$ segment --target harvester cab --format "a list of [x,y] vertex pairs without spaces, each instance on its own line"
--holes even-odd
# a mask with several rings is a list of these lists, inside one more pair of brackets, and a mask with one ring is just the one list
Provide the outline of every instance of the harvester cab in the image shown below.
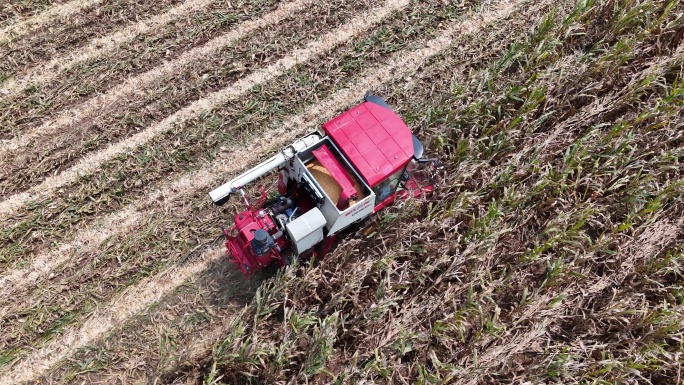
[[[232,263],[247,277],[265,266],[275,263],[282,267],[288,264],[292,256],[314,253],[325,254],[340,232],[366,219],[376,212],[398,199],[432,193],[434,171],[442,167],[436,160],[423,157],[423,145],[396,113],[379,97],[367,95],[365,101],[322,125],[322,131],[311,134],[294,142],[266,161],[210,192],[211,199],[218,205],[225,203],[231,194],[240,192],[247,208],[234,217],[234,224],[230,230],[225,230],[227,253]],[[252,205],[241,188],[272,171],[277,171],[278,177],[277,185],[278,195],[270,199],[263,189],[259,201]]]

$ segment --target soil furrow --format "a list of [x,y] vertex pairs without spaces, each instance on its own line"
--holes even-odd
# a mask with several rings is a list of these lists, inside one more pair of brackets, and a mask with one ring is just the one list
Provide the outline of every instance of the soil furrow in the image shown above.
[[[181,2],[183,0],[168,0],[149,2],[141,4],[132,2],[116,2],[111,5],[104,4],[105,9],[97,8],[91,11],[95,14],[81,13],[78,17],[83,19],[83,23],[71,21],[65,25],[65,31],[52,31],[46,36],[35,37],[35,41],[27,41],[25,47],[11,42],[7,45],[8,52],[4,53],[7,59],[0,67],[0,71],[10,78],[0,85],[0,95],[7,98],[23,93],[34,98],[34,104],[49,104],[51,100],[45,100],[40,93],[41,85],[48,82],[61,75],[64,70],[77,64],[100,56],[104,53],[113,50],[138,36],[163,27],[175,19],[181,19],[211,4],[211,0],[197,0]],[[102,14],[112,16],[112,21],[103,20]],[[22,70],[35,64],[36,66],[19,75]],[[127,25],[115,30],[121,24]],[[120,5],[125,8],[117,9]],[[126,24],[136,21],[134,24]],[[53,43],[50,39],[56,39]],[[6,132],[6,128],[1,131]]]
[[[49,120],[38,126],[32,120],[24,130],[23,125],[17,125],[17,130],[21,131],[21,137],[4,142],[0,141],[0,163],[10,168],[21,161],[16,157],[23,159],[39,160],[32,150],[32,145],[40,141],[49,153],[60,145],[58,133],[68,132],[75,129],[83,129],[94,116],[106,115],[124,105],[129,98],[139,90],[148,88],[152,83],[168,76],[194,62],[198,62],[207,56],[234,43],[256,30],[276,24],[309,5],[312,0],[298,0],[279,5],[277,9],[266,13],[269,4],[254,4],[254,8],[241,7],[232,14],[219,7],[221,3],[215,3],[206,10],[211,14],[221,14],[221,20],[205,17],[193,24],[195,28],[216,31],[192,40],[196,45],[206,38],[229,27],[245,16],[254,15],[254,18],[241,22],[229,31],[213,38],[205,43],[181,53],[178,57],[166,60],[160,65],[131,78],[126,78],[127,74],[137,72],[133,69],[125,69],[120,63],[133,53],[142,49],[130,47],[135,46],[137,42],[133,42],[123,50],[118,50],[115,56],[107,56],[96,59],[103,66],[110,66],[117,62],[121,70],[115,71],[97,67],[97,63],[92,63],[92,74],[108,72],[108,76],[93,85],[94,79],[89,81],[81,77],[75,80],[79,83],[85,82],[90,84],[87,88],[88,92],[75,92],[77,88],[83,88],[77,84],[69,85],[66,79],[42,90],[51,101],[53,107],[44,114],[51,114],[76,102],[71,100],[68,94],[78,94],[78,100],[85,99],[83,103],[77,105],[70,111],[63,112],[55,119]],[[176,37],[173,47],[161,37],[155,37],[153,45],[164,48],[167,53],[186,45],[180,37]],[[173,30],[184,30],[190,27],[176,21],[164,31],[167,36],[176,36]],[[143,68],[155,64],[151,57],[144,59],[136,58],[137,68]],[[111,84],[118,84],[104,93],[89,98],[96,90],[104,90]],[[22,109],[22,102],[13,101],[7,108]],[[4,186],[0,191],[3,195],[8,193]],[[41,118],[40,114],[30,113],[37,119]],[[147,48],[146,57],[153,56]],[[59,101],[60,95],[65,95],[63,101]],[[11,121],[19,120],[7,117]],[[29,151],[29,155],[21,155]]]
[[[431,42],[427,48],[415,52],[409,56],[404,55],[391,65],[364,78],[359,86],[371,86],[384,79],[388,79],[404,70],[412,70],[408,67],[417,68],[426,58],[446,48],[453,35],[459,33],[465,33],[469,30],[464,31],[467,27],[463,25],[459,25],[450,30],[448,34]],[[345,92],[338,94],[332,99],[321,104],[307,113],[308,116],[301,116],[294,118],[273,131],[287,133],[287,137],[274,135],[267,141],[271,142],[263,148],[265,149],[279,146],[292,139],[289,137],[298,134],[287,129],[297,127],[300,131],[302,126],[308,124],[323,115],[327,114],[342,102],[341,97],[350,101],[358,97],[359,91],[347,89]],[[215,173],[237,172],[251,161],[251,156],[255,152],[243,148],[232,155],[234,159],[240,159],[240,162],[227,160],[214,167],[211,173],[208,169],[180,182],[196,188],[202,188],[220,179]],[[491,18],[501,15],[497,11],[487,14]],[[184,191],[182,187],[177,185],[173,190],[178,191]],[[59,340],[52,343],[57,344]]]
[[[34,31],[60,18],[66,18],[92,6],[99,4],[103,0],[74,0],[67,2],[67,0],[42,0],[31,3],[21,2],[22,3],[13,2],[2,6],[6,11],[0,12],[0,20],[5,26],[0,31],[0,43],[11,38],[18,38]],[[33,15],[23,15],[31,12],[37,12]],[[40,11],[43,7],[50,6],[46,10]]]

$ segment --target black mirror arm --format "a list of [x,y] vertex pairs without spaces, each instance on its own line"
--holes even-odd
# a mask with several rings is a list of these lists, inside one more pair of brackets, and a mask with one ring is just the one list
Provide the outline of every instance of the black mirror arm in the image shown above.
[[431,163],[436,170],[441,170],[445,167],[442,163],[435,159],[431,158],[422,158],[420,159],[416,159],[417,164],[418,163]]

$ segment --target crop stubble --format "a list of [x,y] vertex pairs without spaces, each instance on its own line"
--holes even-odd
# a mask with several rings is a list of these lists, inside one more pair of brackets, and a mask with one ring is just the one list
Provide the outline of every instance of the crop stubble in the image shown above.
[[[160,146],[163,147],[169,146],[172,147],[178,143],[174,144],[175,138],[170,140],[164,140],[158,144],[154,144],[154,147]],[[101,206],[95,211],[99,212],[104,211],[110,211],[115,208],[118,204],[114,202],[115,206]],[[123,167],[127,167],[126,164],[130,164],[130,162],[126,162],[115,166],[111,168],[112,173],[116,173],[119,168]],[[136,167],[133,174],[129,176],[124,175],[124,179],[133,177],[134,179],[136,174],[140,172]],[[187,129],[191,131],[195,130],[192,128],[194,123],[192,123],[182,128]],[[62,237],[57,233],[48,233],[53,237]],[[139,155],[144,156],[144,152],[148,150],[144,147]],[[96,196],[100,193],[95,192],[86,195],[92,196]],[[114,186],[110,187],[106,185],[103,190],[114,188]],[[201,123],[201,122],[196,124],[202,126],[207,123]],[[134,155],[136,156],[131,157],[132,159],[138,157],[138,155]],[[117,222],[121,220],[125,220],[125,218],[120,218]],[[105,204],[111,205],[112,203],[105,202]],[[200,163],[196,165],[202,165],[201,161]],[[167,157],[173,158],[173,156],[169,156]],[[164,164],[163,160],[160,164]],[[74,190],[75,193],[79,190]],[[191,167],[196,167],[195,165]],[[44,213],[40,215],[45,215]]]
[[40,1],[13,3],[7,3],[0,6],[0,23],[5,24],[11,24],[11,22],[16,23],[17,20],[24,19],[28,16],[32,16],[52,6],[58,5],[69,0],[42,0]]
[[[341,44],[344,36],[352,36],[354,32],[350,30],[353,25],[346,29],[340,29],[335,37],[332,33],[328,33],[322,38],[310,43],[304,48],[295,51],[266,68],[242,78],[230,87],[211,93],[181,109],[172,115],[133,135],[100,151],[85,156],[76,164],[58,175],[46,178],[43,182],[33,187],[28,191],[14,195],[0,203],[0,212],[5,213],[30,199],[45,195],[80,177],[91,175],[97,170],[101,164],[117,156],[127,149],[148,141],[154,137],[171,128],[172,124],[177,124],[201,113],[215,104],[236,98],[258,84],[263,83],[285,72],[296,65],[308,60],[313,56],[323,54],[326,48],[327,40]],[[389,0],[387,7],[378,9],[377,14],[367,15],[367,20],[375,20],[397,9],[404,7],[407,0]],[[365,22],[359,18],[356,23]]]
[[[488,338],[478,344],[475,340],[473,344],[474,348],[464,353],[460,351],[457,359],[463,359],[463,364],[471,365],[470,361],[468,361],[468,354],[472,354],[473,351],[479,350],[482,355],[481,357],[487,358],[486,363],[496,369],[497,364],[500,368],[502,364],[501,360],[497,360],[497,348],[499,352],[506,351],[505,347],[512,348],[511,341],[518,344],[522,342],[529,342],[539,338],[539,324],[534,324],[534,317],[549,317],[550,313],[559,312],[559,310],[548,309],[541,311],[552,302],[546,302],[544,301],[549,300],[548,293],[541,295],[541,290],[545,284],[544,275],[540,273],[536,273],[537,277],[535,278],[535,271],[540,272],[544,271],[545,264],[547,261],[554,262],[545,257],[545,258],[526,264],[524,264],[515,268],[515,274],[524,277],[530,277],[534,279],[526,281],[525,279],[521,280],[521,284],[513,287],[513,290],[500,290],[505,287],[500,284],[491,285],[487,288],[477,287],[475,296],[472,300],[476,303],[481,303],[482,308],[481,308],[480,313],[484,315],[491,314],[497,308],[492,304],[510,304],[511,300],[506,297],[512,294],[512,296],[514,301],[521,301],[524,299],[520,299],[520,293],[524,291],[522,289],[529,286],[528,284],[532,284],[534,294],[539,294],[533,303],[529,305],[528,310],[532,310],[525,316],[520,318],[521,321],[527,329],[521,328],[524,332],[514,338],[505,337],[503,340],[499,339],[498,340],[506,342],[503,344],[496,344],[497,339]],[[433,302],[429,300],[430,296],[430,292],[425,292],[426,296],[414,296],[414,298],[427,298],[426,301],[431,303],[442,304],[453,300],[453,298],[458,298],[466,294],[468,287],[461,286],[455,289],[447,292],[449,294],[444,296],[444,300],[437,300]],[[505,263],[508,261],[503,261],[503,263],[497,263],[493,258],[493,254],[488,251],[486,260],[487,262],[483,265],[492,267],[489,275],[499,276],[504,278],[507,271]],[[467,201],[474,206],[470,211],[474,214],[473,217],[478,220],[486,219],[483,215],[487,212],[486,208],[488,203],[497,202],[490,200],[497,195],[494,195],[481,201]],[[484,273],[482,269],[474,269],[474,273],[467,270],[460,270],[459,273],[464,275],[456,275],[459,279],[465,282],[481,282],[484,278],[485,282],[488,278]],[[462,173],[465,177],[455,180],[453,184],[455,186],[467,186],[477,191],[483,187],[483,181],[477,180],[478,179],[468,181],[462,179],[475,178],[476,173],[471,171],[470,173],[466,172]],[[424,235],[426,230],[432,236],[437,236],[437,239],[439,239],[440,230],[431,223],[426,223],[426,224],[410,229],[410,230],[417,234],[419,233]],[[489,320],[495,324],[502,320],[506,320],[514,315],[515,306],[511,307],[505,307],[499,310],[498,319],[491,319]],[[575,208],[570,207],[569,214],[565,217],[570,219],[574,218],[577,219],[583,215],[581,211],[589,207],[586,202],[579,201],[580,206]],[[547,233],[548,221],[552,215],[542,215],[537,220],[537,227],[541,233]],[[474,257],[474,260],[481,260],[481,256],[478,255],[478,250],[484,250],[488,248],[486,243],[480,244],[470,248],[466,256],[470,255]],[[471,338],[478,330],[480,328],[486,324],[487,318],[483,317],[480,324],[472,325],[468,325],[466,329],[466,334]],[[489,378],[490,380],[498,378],[500,380],[506,378],[505,376],[506,370],[496,371],[498,370],[491,370],[489,375],[483,378]],[[498,162],[506,159],[506,156],[500,156],[506,154],[506,150],[498,155],[501,158],[496,158],[485,152],[483,154],[485,159],[490,156],[494,162],[495,166],[500,166]],[[667,218],[681,216],[681,208],[676,210],[667,212],[664,216]],[[522,238],[527,238],[533,245],[537,242],[543,242],[545,238],[539,237],[536,241],[534,237],[530,238],[529,235],[524,234]],[[659,158],[650,159],[648,165],[652,167],[662,163],[662,156]],[[595,186],[606,191],[610,189],[610,185],[604,185],[611,180],[603,181],[601,185]],[[528,354],[526,358],[525,354],[519,359],[532,359],[533,360],[528,362],[535,362],[535,354]],[[663,138],[657,135],[651,139],[653,143],[661,143]],[[502,233],[496,236],[494,240],[489,240],[488,242],[500,243],[498,237],[507,235]],[[399,277],[397,282],[408,281],[409,283],[415,281],[404,277]],[[589,147],[590,151],[595,151],[600,153],[605,151],[605,149],[599,147],[594,150]],[[625,276],[621,274],[612,278],[620,282]],[[420,304],[415,304],[413,309],[420,310],[425,308]],[[420,271],[420,266],[414,266],[414,268],[409,268],[408,271]],[[566,289],[565,294],[576,295],[577,291],[567,290]],[[548,175],[548,173],[543,175],[539,178],[539,182],[543,182]],[[536,208],[533,205],[529,210],[535,210],[543,214],[543,210]],[[539,199],[540,204],[545,204],[544,194]],[[597,287],[605,286],[604,280],[600,280]],[[519,373],[521,369],[516,367],[514,371],[508,371],[511,373]],[[563,160],[557,155],[549,157],[553,159]],[[525,188],[532,188],[536,186],[531,182]],[[681,222],[679,225],[675,224],[679,222],[673,221],[675,229],[678,225],[681,229]],[[556,143],[555,140],[549,143],[560,146],[561,143]],[[636,226],[638,231],[642,231],[641,225],[640,224]],[[579,107],[580,111],[586,108],[587,104]],[[445,262],[452,265],[454,262],[447,259]],[[575,141],[571,144],[580,145],[583,143]],[[490,101],[496,106],[497,101],[496,99]],[[467,366],[467,369],[474,373],[471,366]],[[516,227],[514,222],[509,224],[510,227]],[[458,243],[460,242],[443,242],[443,244]],[[665,143],[671,143],[671,141],[666,137]],[[367,263],[367,261],[362,261],[358,264],[362,265]],[[411,312],[407,313],[408,319],[411,319]],[[566,309],[562,307],[569,302],[566,302],[559,308],[564,310]],[[439,130],[436,132],[450,132],[447,130]],[[519,245],[519,249],[525,249],[524,245]],[[463,234],[463,230],[460,229],[456,232]],[[548,326],[546,319],[543,324],[543,326]],[[449,314],[444,314],[447,318],[444,319],[448,321]],[[457,338],[457,334],[453,334],[451,338]],[[638,249],[642,244],[639,244],[634,248]],[[448,349],[452,348],[447,345],[443,348]],[[619,243],[616,247],[619,250],[621,246]],[[492,300],[492,292],[496,294]],[[468,376],[464,376],[464,380],[468,380]],[[505,253],[510,254],[507,250],[503,249]],[[325,264],[320,269],[326,269]],[[561,211],[562,207],[554,210]],[[649,95],[645,95],[648,102]],[[614,102],[620,98],[613,98]],[[414,111],[421,111],[417,107]],[[329,263],[336,263],[332,259]],[[514,134],[512,139],[517,140]],[[573,139],[571,136],[564,139]],[[458,171],[467,171],[460,168]],[[677,177],[676,173],[670,176]],[[426,94],[431,96],[431,91]],[[448,196],[449,191],[444,191]],[[444,336],[447,341],[449,336]],[[601,89],[592,91],[595,93]],[[420,107],[426,107],[426,105],[420,105]],[[539,126],[535,126],[535,130],[539,128]],[[402,254],[399,250],[396,254]],[[385,329],[387,333],[392,331]],[[624,73],[619,73],[619,75],[624,75]],[[557,122],[562,123],[562,119]],[[422,243],[417,242],[417,246]],[[609,263],[614,265],[614,261]],[[434,102],[439,103],[438,99]],[[504,266],[503,271],[500,267]],[[540,190],[535,192],[539,194]],[[604,255],[600,258],[606,258]],[[459,102],[458,98],[455,102]],[[482,150],[474,150],[478,152]],[[386,254],[385,250],[382,254]],[[532,271],[532,275],[528,274]],[[396,243],[394,244],[399,244],[402,242]],[[305,292],[299,294],[305,294],[306,290]],[[467,343],[461,345],[468,345]],[[612,88],[608,88],[609,91]],[[463,111],[467,113],[469,111]],[[525,167],[529,167],[526,164]],[[534,232],[534,229],[530,232]],[[517,255],[514,252],[513,255]],[[342,282],[346,282],[343,279]],[[319,290],[318,294],[321,294]],[[619,77],[616,79],[620,80]],[[560,164],[562,167],[562,162]],[[353,268],[349,270],[354,270]],[[555,294],[556,292],[551,292]],[[353,348],[354,346],[349,347]]]
[[[212,124],[211,117],[204,116],[200,122],[183,124],[167,132],[162,133],[159,140],[154,139],[152,143],[138,148],[124,158],[116,158],[105,163],[102,170],[91,179],[81,179],[71,187],[66,188],[62,194],[67,197],[66,202],[53,207],[58,211],[50,213],[52,206],[38,203],[36,207],[41,211],[40,218],[55,218],[54,214],[64,217],[67,212],[63,211],[78,204],[73,194],[84,194],[91,198],[96,198],[105,192],[109,193],[123,190],[130,195],[130,188],[140,195],[143,180],[145,185],[158,180],[174,170],[167,168],[181,165],[185,167],[196,167],[211,159],[207,157],[206,152],[217,151],[219,146],[216,141],[216,137],[223,137],[236,134],[228,130],[224,131],[219,127],[205,127]],[[88,208],[79,209],[82,213],[93,212],[110,211],[120,204],[128,202],[138,195],[134,195],[128,200],[122,192],[114,195],[104,196],[106,200]],[[30,212],[29,215],[13,216],[12,220],[23,224],[19,227],[43,227],[43,225],[29,225],[28,222],[35,220]],[[138,167],[142,158],[146,164],[148,157],[150,162],[147,166],[155,165],[167,170],[164,174]],[[246,105],[243,113],[239,109],[229,111],[225,115],[247,113],[255,108],[248,100],[236,106]],[[27,247],[32,243],[38,245],[45,236],[53,237],[44,232],[44,236],[34,236],[35,240],[28,240]],[[186,141],[191,140],[192,146],[182,147],[183,143],[176,140],[177,136],[183,136]],[[68,219],[74,225],[89,216],[85,214],[82,218],[72,217]],[[304,72],[317,66],[303,65]],[[289,81],[286,86],[291,84],[293,77],[289,75],[284,78]],[[297,104],[292,99],[290,108],[295,108]],[[216,146],[214,150],[207,150],[205,146]],[[132,172],[124,173],[120,171],[132,168]],[[286,88],[275,82],[272,86]],[[228,105],[224,108],[233,108],[234,106]],[[48,226],[51,221],[43,222]],[[203,145],[206,151],[201,151]]]
[[[390,71],[385,74],[387,74],[386,76],[390,74],[388,73],[393,73],[393,71],[392,70],[388,70]],[[376,77],[372,77],[369,79],[371,79],[378,80],[373,78],[375,78]],[[97,351],[100,350],[96,348],[93,350]],[[114,361],[119,361],[116,359],[114,359]],[[402,68],[402,66],[397,67],[400,68]],[[333,105],[335,105],[334,103]],[[290,126],[289,124],[288,126]]]

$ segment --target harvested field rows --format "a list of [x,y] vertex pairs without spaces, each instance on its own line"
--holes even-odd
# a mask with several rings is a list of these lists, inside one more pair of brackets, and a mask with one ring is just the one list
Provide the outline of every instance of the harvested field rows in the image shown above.
[[[275,5],[275,1],[266,1],[235,9],[229,1],[209,2],[204,0],[200,2],[183,3],[167,12],[129,26],[112,35],[108,35],[91,42],[76,55],[67,54],[65,58],[56,58],[33,68],[27,76],[3,83],[3,91],[9,94],[2,105],[7,111],[4,115],[0,139],[6,141],[11,138],[21,141],[26,133],[32,140],[39,134],[47,136],[56,132],[51,122],[39,126],[40,121],[58,113],[66,118],[89,118],[93,111],[84,111],[78,103],[125,80],[129,77],[156,65],[164,60],[169,61],[193,47],[212,39],[222,41],[221,37],[230,31],[240,21],[261,15]],[[129,83],[128,88],[135,88],[138,83]],[[30,83],[34,85],[17,92]],[[14,147],[11,141],[8,147]],[[110,99],[107,104],[115,101]],[[75,107],[66,111],[62,110]]]
[[[2,382],[177,382],[289,382],[454,382],[458,383],[620,381],[649,378],[662,383],[675,383],[681,358],[682,278],[679,268],[684,238],[682,115],[682,6],[676,2],[648,1],[637,4],[494,2],[458,4],[388,1],[362,16],[352,13],[355,3],[308,4],[305,19],[284,12],[268,23],[254,22],[251,32],[204,53],[202,62],[179,61],[178,70],[148,68],[139,91],[107,91],[123,98],[94,120],[104,129],[93,142],[73,140],[90,132],[86,122],[49,144],[50,155],[28,148],[26,160],[45,159],[46,164],[17,165],[26,142],[10,142],[13,153],[0,166],[8,191],[1,205],[0,294],[15,301],[0,306]],[[368,88],[386,98],[448,166],[433,201],[388,210],[371,235],[344,240],[331,256],[312,266],[300,266],[273,277],[269,271],[247,282],[229,269],[216,229],[240,204],[219,210],[210,207],[205,192],[358,101]],[[135,113],[139,122],[126,121]]]
[[20,2],[9,2],[2,5],[0,9],[0,41],[4,41],[11,37],[15,38],[25,35],[46,24],[52,21],[57,17],[67,17],[77,13],[83,9],[96,4],[102,0],[38,0],[28,2],[24,1]]
[[[81,56],[87,57],[90,50],[106,48],[109,44],[115,46],[136,33],[144,33],[146,29],[157,24],[165,24],[169,18],[175,15],[182,15],[190,10],[207,5],[206,1],[187,3],[174,8],[182,0],[163,0],[152,3],[138,2],[107,2],[83,9],[62,20],[54,19],[37,31],[15,39],[11,38],[0,47],[0,53],[5,59],[0,66],[0,72],[6,80],[1,86],[0,95],[13,95],[19,92],[34,93],[30,86],[34,87],[47,80],[45,76],[59,73],[65,62],[82,60]],[[29,66],[37,64],[46,59],[50,59],[47,64],[42,64],[22,76],[21,72]],[[74,55],[73,49],[79,47],[80,55]],[[133,24],[128,24],[141,19],[146,21]],[[17,80],[16,76],[28,78]],[[92,39],[88,46],[83,44]],[[57,56],[67,51],[67,55]],[[156,16],[159,11],[162,15]]]
[[[347,20],[359,4],[350,2],[342,6],[308,5],[309,19],[303,19],[294,13],[307,6],[306,0],[286,6],[265,24],[270,27],[256,33],[248,34],[258,23],[253,23],[246,29],[234,34],[232,39],[220,36],[218,44],[235,43],[210,50],[203,48],[200,53],[202,60],[196,61],[200,57],[195,54],[185,60],[183,68],[174,62],[165,73],[155,72],[146,85],[138,79],[131,80],[129,89],[134,92],[124,99],[125,93],[119,93],[120,99],[109,104],[110,114],[91,118],[83,127],[72,126],[69,132],[47,138],[42,149],[38,148],[32,153],[20,150],[13,162],[23,168],[13,170],[8,167],[5,192],[10,193],[26,190],[36,180],[30,176],[42,177],[52,171],[59,171],[75,164],[79,156],[91,151],[100,149],[145,127],[172,115],[179,107],[188,105],[204,96],[227,87],[242,77],[253,73],[252,67],[272,65],[285,56],[290,51],[306,42],[314,33],[324,27],[333,28]],[[283,28],[296,31],[286,36],[281,35]],[[77,144],[78,139],[83,141],[82,147]],[[251,63],[249,68],[240,63]]]
[[[79,242],[73,247],[69,249],[59,248],[56,253],[49,253],[43,257],[39,257],[32,265],[27,268],[16,271],[9,277],[5,277],[5,285],[17,287],[24,289],[31,287],[33,280],[42,276],[44,280],[51,268],[45,269],[49,266],[56,267],[60,261],[64,261],[66,256],[71,255],[69,258],[73,271],[68,270],[66,271],[62,270],[63,276],[53,276],[49,283],[53,285],[58,285],[59,279],[72,283],[75,276],[84,281],[82,288],[85,290],[87,283],[91,281],[90,274],[101,274],[103,271],[96,270],[89,273],[84,273],[81,267],[81,258],[68,253],[78,251],[81,253],[87,255],[83,249],[82,238],[91,239],[89,234],[93,234],[99,241],[90,240],[91,247],[96,247],[103,238],[115,236],[114,232],[118,232],[127,227],[126,223],[134,223],[139,221],[139,215],[132,216],[126,215],[115,215],[115,218],[110,218],[104,221],[107,223],[115,223],[116,227],[108,227],[104,229],[98,228],[88,232],[79,234]],[[111,255],[106,259],[115,260],[119,260],[126,250],[133,248],[142,251],[147,247],[144,242],[146,242],[162,252],[164,252],[163,248],[159,248],[157,241],[155,241],[159,236],[157,229],[177,228],[184,221],[183,216],[186,215],[184,210],[179,211],[173,210],[175,213],[173,222],[169,222],[169,217],[163,224],[157,221],[152,222],[136,233],[146,235],[142,240],[138,239],[125,239],[121,241],[122,247],[111,249],[107,254]],[[177,196],[167,196],[161,207],[165,205],[174,205],[179,204],[184,205]],[[36,290],[42,293],[43,300],[38,301],[38,303],[47,303],[55,301],[44,299],[54,297],[55,293],[44,292],[40,289],[41,285]],[[191,186],[186,184],[176,185],[169,190],[176,191],[185,191]],[[316,114],[308,113],[307,117],[297,119],[304,122],[316,118]],[[200,224],[207,223],[210,230],[212,217],[211,216],[210,220],[202,219],[198,218]],[[20,311],[16,308],[12,308],[11,313],[27,315],[28,311]],[[136,205],[135,210],[128,209],[124,212],[140,212],[142,206]],[[115,277],[110,277],[104,280],[111,284],[118,279]],[[179,247],[184,250],[185,246],[177,244],[171,247],[177,250]],[[129,276],[118,272],[118,276],[122,279]],[[151,251],[151,261],[159,260],[153,256],[155,253]],[[115,238],[107,244],[115,244],[118,240]],[[97,280],[92,280],[93,283],[103,281],[102,276]],[[189,235],[190,239],[201,235],[199,234]],[[5,309],[2,314],[6,314],[9,310]],[[211,184],[204,184],[208,189]],[[134,265],[133,270],[140,267]],[[41,309],[37,309],[32,312],[39,311],[39,315]],[[266,146],[266,149],[273,148],[270,146]],[[195,195],[192,199],[198,199]],[[287,126],[294,126],[294,124],[290,124]],[[98,295],[99,299],[103,294]],[[293,137],[291,133],[288,137]],[[248,139],[244,144],[248,144]],[[101,259],[99,263],[104,263]],[[71,296],[70,300],[75,300]],[[160,147],[166,147],[165,144]],[[215,166],[212,170],[216,170]],[[163,186],[160,190],[164,190]]]
[[[108,258],[114,261],[119,260],[128,249],[135,249],[142,253],[145,248],[154,246],[158,250],[164,252],[163,248],[160,249],[158,243],[150,244],[150,246],[146,246],[145,242],[152,242],[159,237],[158,232],[152,229],[164,229],[175,228],[184,221],[183,216],[189,214],[182,210],[170,210],[174,213],[173,218],[173,222],[169,222],[172,218],[165,218],[166,222],[161,223],[156,221],[151,222],[148,228],[141,229],[137,233],[146,235],[142,240],[134,238],[135,239],[125,239],[121,241],[123,248],[117,248],[110,250]],[[77,269],[72,272],[67,271],[64,276],[52,277],[50,285],[58,285],[59,279],[68,282],[74,283],[74,277],[84,282],[82,288],[85,292],[89,281],[100,286],[102,285],[98,282],[105,281],[113,284],[118,278],[122,279],[129,280],[130,275],[117,272],[117,276],[110,276],[106,280],[101,276],[91,281],[89,277],[92,273],[100,274],[104,272],[101,270],[96,270],[89,273],[82,270],[79,257],[73,256],[69,258],[74,269]],[[30,287],[30,283],[25,280],[14,283],[21,275],[37,278],[39,277],[39,272],[48,273],[44,269],[45,264],[54,266],[55,261],[64,260],[64,256],[68,255],[66,250],[60,248],[57,255],[48,254],[48,256],[39,258],[39,262],[25,271],[23,274],[15,274],[4,282],[7,284],[13,284],[21,288]],[[109,219],[104,222],[111,223],[116,223],[118,226],[107,229],[95,229],[94,234],[101,236],[113,236],[113,231],[119,231],[121,226],[121,221],[114,219]],[[44,299],[36,302],[40,303],[46,303],[55,301],[55,293],[45,293],[38,286],[37,290]],[[297,124],[302,124],[298,122],[305,122],[316,118],[318,114],[326,110],[318,108],[315,112],[309,112],[306,117],[297,119]],[[186,204],[176,196],[172,196],[165,199],[165,205],[178,205],[182,206]],[[176,191],[185,191],[190,187],[189,183],[184,185],[176,185],[170,189]],[[198,224],[207,224],[209,230],[212,225],[205,219],[198,218]],[[12,308],[10,313],[28,315],[26,311],[20,311],[16,308]],[[194,195],[189,203],[193,201],[202,201],[201,197],[204,193],[200,193],[198,197]],[[170,248],[184,250],[185,246],[178,244]],[[71,250],[83,252],[83,244],[77,249],[75,248]],[[31,313],[37,312],[42,315],[42,309],[38,308]],[[296,127],[295,122],[285,125],[291,127]],[[141,267],[133,264],[133,271]],[[85,234],[81,233],[78,239],[83,239]],[[205,182],[201,185],[208,187],[211,186]],[[199,233],[191,236],[192,239],[200,235]],[[96,297],[101,298],[105,294],[101,293]],[[135,216],[133,222],[137,221],[139,217]],[[151,255],[155,255],[155,251],[150,250]],[[112,240],[109,244],[115,243],[118,240]],[[71,296],[69,300],[73,301],[75,297]],[[140,206],[134,211],[141,211]],[[43,317],[39,317],[45,321],[49,321]],[[331,108],[338,103],[330,105]],[[266,146],[265,148],[272,148],[272,146]],[[233,172],[237,170],[233,166]],[[152,261],[157,260],[153,256]],[[3,313],[9,312],[4,309]],[[145,272],[149,273],[146,267]],[[104,263],[101,259],[99,263]],[[49,301],[47,298],[53,298]],[[218,181],[215,177],[213,180]],[[212,169],[216,170],[216,166]]]
[[[126,96],[148,87],[150,83],[156,80],[205,57],[245,36],[253,30],[273,25],[301,10],[310,4],[309,0],[300,0],[282,5],[260,17],[239,23],[235,28],[226,33],[218,35],[207,42],[184,52],[175,58],[164,61],[163,65],[155,67],[135,77],[126,79],[128,72],[120,70],[115,73],[96,66],[90,66],[90,73],[109,72],[108,77],[97,77],[101,83],[92,84],[86,88],[93,92],[113,84],[124,82],[96,97],[88,99],[74,109],[61,113],[59,118],[47,121],[39,126],[33,125],[24,130],[20,124],[16,126],[22,131],[20,137],[15,140],[8,140],[0,148],[4,150],[5,156],[0,157],[0,161],[5,161],[9,164],[36,158],[36,154],[24,155],[25,147],[41,138],[50,153],[61,142],[55,141],[46,144],[56,133],[68,128],[72,130],[71,137],[78,138],[76,127],[84,130],[96,111],[102,115],[115,110],[126,100]],[[85,99],[90,93],[62,92],[51,96],[53,108],[45,113],[60,109],[54,107],[61,102],[56,98],[61,95],[70,95]],[[117,56],[96,58],[98,63],[118,63],[127,54],[117,51]],[[215,23],[219,26],[221,20],[238,20],[239,14],[244,14],[246,10],[242,8],[239,13],[235,10],[235,15],[216,17]],[[90,83],[81,76],[75,78],[71,88],[84,89],[83,83]],[[156,37],[154,44],[166,49],[165,56],[174,46],[160,43],[161,37]],[[145,54],[149,57],[146,62],[153,63],[150,47],[146,47]],[[137,68],[142,68],[141,57],[134,57]],[[7,104],[21,111],[21,103]],[[177,23],[173,25],[180,30],[188,28]],[[204,20],[205,29],[211,29],[211,24]],[[89,128],[93,130],[103,128],[91,124]],[[229,71],[240,72],[234,64]],[[170,36],[170,28],[163,31]],[[127,47],[129,52],[136,52],[131,47]],[[214,8],[212,14],[219,12]],[[176,45],[180,42],[176,37]],[[64,89],[65,84],[59,88]],[[69,101],[68,96],[64,101]],[[71,100],[71,104],[76,102]]]
[[[123,219],[120,219],[116,220],[110,221],[110,223],[119,223]],[[139,172],[140,172],[140,170],[136,170],[129,176],[133,176]],[[50,234],[50,237],[58,235],[55,233],[47,233]],[[217,147],[223,144],[221,143],[217,143],[216,145]],[[132,157],[133,159],[137,159],[137,155]],[[117,208],[115,207],[117,206],[113,207],[110,206],[109,208]],[[147,150],[143,147],[143,151]],[[118,168],[122,166],[118,166],[114,168]],[[122,164],[125,166],[126,162]],[[108,188],[103,189],[106,191],[107,189]],[[97,195],[95,194],[89,194],[92,195]],[[96,210],[99,211],[103,211],[101,210]],[[170,144],[172,143],[168,143],[166,144]],[[42,237],[43,236],[39,237],[42,238]],[[43,215],[45,214],[40,214]]]

